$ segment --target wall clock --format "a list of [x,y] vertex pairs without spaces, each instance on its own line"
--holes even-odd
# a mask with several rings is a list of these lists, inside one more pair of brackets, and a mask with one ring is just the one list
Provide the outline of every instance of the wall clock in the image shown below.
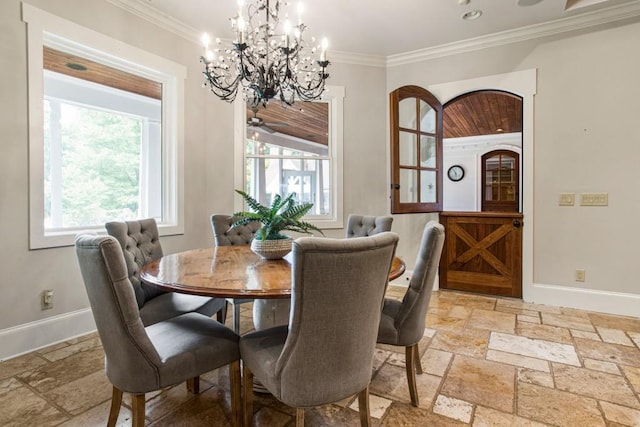
[[463,168],[459,165],[454,165],[449,168],[447,172],[448,178],[452,181],[457,182],[463,179],[465,173]]

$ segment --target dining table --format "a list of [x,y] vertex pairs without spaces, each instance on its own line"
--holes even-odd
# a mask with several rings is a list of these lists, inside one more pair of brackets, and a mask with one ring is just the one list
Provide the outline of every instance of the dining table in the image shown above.
[[[244,299],[257,299],[290,298],[292,291],[291,268],[293,262],[291,253],[279,260],[265,260],[253,252],[249,245],[233,245],[202,248],[166,255],[143,266],[140,272],[140,279],[147,284],[154,286],[163,290],[196,295],[225,298]],[[402,258],[394,257],[389,274],[389,280],[394,280],[404,273],[406,266]]]

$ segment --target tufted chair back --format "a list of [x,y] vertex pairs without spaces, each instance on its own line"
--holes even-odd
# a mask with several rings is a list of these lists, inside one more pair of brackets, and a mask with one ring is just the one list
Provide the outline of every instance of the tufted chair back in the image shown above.
[[213,214],[211,217],[211,223],[216,246],[242,245],[246,245],[250,244],[261,224],[257,222],[253,222],[246,225],[233,228],[230,226],[241,218],[225,215]]
[[367,216],[350,214],[347,223],[346,236],[347,238],[358,237],[365,237],[374,235],[382,232],[391,231],[393,216]]
[[159,233],[155,219],[149,218],[140,220],[121,222],[110,222],[105,224],[106,232],[115,238],[121,246],[124,256],[129,278],[133,286],[138,307],[141,309],[145,302],[165,292],[141,282],[139,275],[140,268],[147,263],[163,256],[163,252],[159,238]]

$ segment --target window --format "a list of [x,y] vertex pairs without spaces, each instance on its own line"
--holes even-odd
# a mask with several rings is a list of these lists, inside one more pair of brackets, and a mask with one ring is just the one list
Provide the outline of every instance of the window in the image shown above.
[[23,16],[28,25],[29,66],[30,172],[30,245],[32,249],[73,244],[74,235],[81,231],[104,231],[104,222],[150,217],[157,220],[162,235],[182,233],[184,228],[182,217],[182,130],[184,67],[59,18],[23,3]]
[[[236,188],[242,188],[263,204],[269,205],[275,194],[286,195],[295,193],[298,202],[313,203],[314,207],[305,219],[322,228],[342,228],[342,162],[341,155],[342,129],[341,120],[343,88],[329,87],[323,101],[313,102],[299,102],[288,108],[275,101],[262,108],[242,112],[248,119],[241,125],[245,131],[241,142],[243,174],[236,183]],[[236,204],[236,210],[246,209],[240,204]],[[242,203],[239,197],[235,201]]]
[[442,105],[434,96],[425,89],[415,86],[403,86],[390,94],[391,134],[391,213],[436,212],[442,211]]

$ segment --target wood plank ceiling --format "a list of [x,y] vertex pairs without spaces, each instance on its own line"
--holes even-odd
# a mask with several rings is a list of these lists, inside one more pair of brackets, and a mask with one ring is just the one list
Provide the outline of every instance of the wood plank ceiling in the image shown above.
[[460,96],[447,104],[443,110],[443,138],[450,138],[522,132],[522,102],[521,98],[512,94],[496,91],[479,91]]
[[[293,106],[283,107],[281,103],[277,100],[273,100],[268,103],[266,107],[259,107],[255,112],[247,107],[246,114],[249,130],[258,130],[261,128],[267,132],[272,131],[314,142],[324,145],[328,145],[328,104],[324,102],[296,102]],[[258,126],[253,126],[249,124],[253,117],[260,119]]]
[[44,69],[89,81],[155,99],[161,99],[162,95],[162,84],[115,68],[74,55],[56,50],[45,46],[43,50],[43,61]]

